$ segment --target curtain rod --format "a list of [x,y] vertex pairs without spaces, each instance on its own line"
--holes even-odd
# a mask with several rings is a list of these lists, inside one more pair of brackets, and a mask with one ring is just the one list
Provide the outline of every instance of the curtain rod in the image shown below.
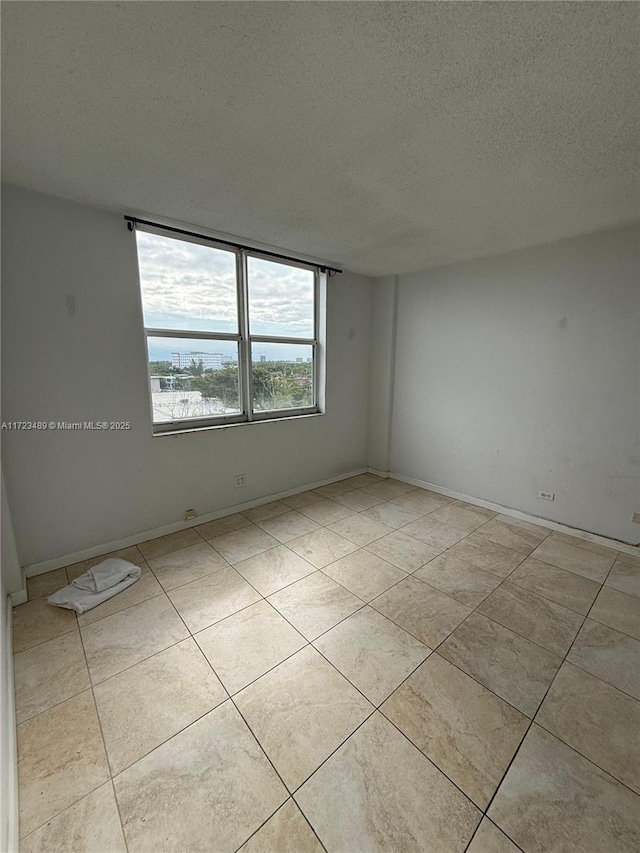
[[301,263],[319,268],[322,272],[326,272],[332,275],[343,272],[343,270],[315,262],[311,262],[304,259],[259,249],[239,243],[216,238],[190,231],[130,216],[124,216],[128,229],[132,232],[136,223],[153,227],[179,234],[213,242],[219,244],[254,252],[261,255],[297,263]]

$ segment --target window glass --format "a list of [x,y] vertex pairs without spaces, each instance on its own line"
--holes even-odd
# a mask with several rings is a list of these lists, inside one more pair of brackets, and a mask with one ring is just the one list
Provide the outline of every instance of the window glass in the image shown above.
[[137,230],[138,255],[143,308],[144,323],[147,328],[238,333],[238,315],[235,253],[216,248]]
[[147,340],[151,397],[154,423],[217,417],[241,413],[240,395],[238,347],[236,342],[206,339],[154,337],[148,336]]
[[314,271],[248,256],[248,283],[250,334],[256,336],[266,336],[307,338],[314,338]]
[[191,235],[175,237],[149,224],[136,227],[136,234],[153,428],[156,433],[247,421],[296,415],[296,411],[317,412],[316,365],[317,350],[316,321],[320,288],[316,287],[316,269],[264,259],[241,247],[228,250]]
[[253,342],[252,347],[252,376],[253,406],[255,411],[274,411],[295,408],[306,408],[314,405],[314,392],[313,347],[308,345]]

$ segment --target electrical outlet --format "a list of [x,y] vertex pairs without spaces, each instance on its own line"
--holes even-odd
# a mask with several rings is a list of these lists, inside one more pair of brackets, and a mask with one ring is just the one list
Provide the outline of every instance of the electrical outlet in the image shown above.
[[194,509],[187,509],[185,512],[185,520],[190,520],[196,517],[196,513]]
[[537,499],[540,499],[550,501],[555,501],[555,493],[547,491],[538,491],[537,495]]
[[640,524],[640,512],[634,512],[632,518],[633,522],[636,523]]
[[234,482],[235,488],[245,487],[247,481],[246,474],[239,474],[234,476]]

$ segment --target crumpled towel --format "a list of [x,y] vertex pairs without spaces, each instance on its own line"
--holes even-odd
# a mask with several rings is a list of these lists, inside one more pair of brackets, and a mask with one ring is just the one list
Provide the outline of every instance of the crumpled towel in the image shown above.
[[74,610],[81,614],[104,602],[135,583],[141,577],[141,568],[127,561],[117,558],[108,558],[75,579],[72,583],[48,597],[47,602],[52,605]]

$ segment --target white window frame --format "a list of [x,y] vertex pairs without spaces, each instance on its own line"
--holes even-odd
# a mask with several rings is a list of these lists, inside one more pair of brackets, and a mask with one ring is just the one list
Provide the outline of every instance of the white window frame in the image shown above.
[[[232,246],[218,242],[213,238],[173,232],[158,226],[136,223],[137,230],[184,242],[190,242],[235,254],[238,322],[239,328],[237,334],[196,330],[180,330],[145,326],[142,304],[142,288],[139,274],[139,287],[145,342],[150,411],[153,434],[157,435],[313,415],[322,414],[324,405],[325,351],[326,274],[319,265],[277,257],[256,249]],[[238,347],[239,401],[242,413],[154,422],[148,339],[154,337],[178,338],[188,340],[235,341]],[[282,265],[312,271],[314,275],[314,334],[312,338],[299,338],[250,334],[248,268],[248,257],[259,258]],[[312,406],[263,411],[254,411],[253,404],[252,344],[261,343],[305,345],[312,347],[313,402]],[[140,269],[136,243],[138,274]]]

